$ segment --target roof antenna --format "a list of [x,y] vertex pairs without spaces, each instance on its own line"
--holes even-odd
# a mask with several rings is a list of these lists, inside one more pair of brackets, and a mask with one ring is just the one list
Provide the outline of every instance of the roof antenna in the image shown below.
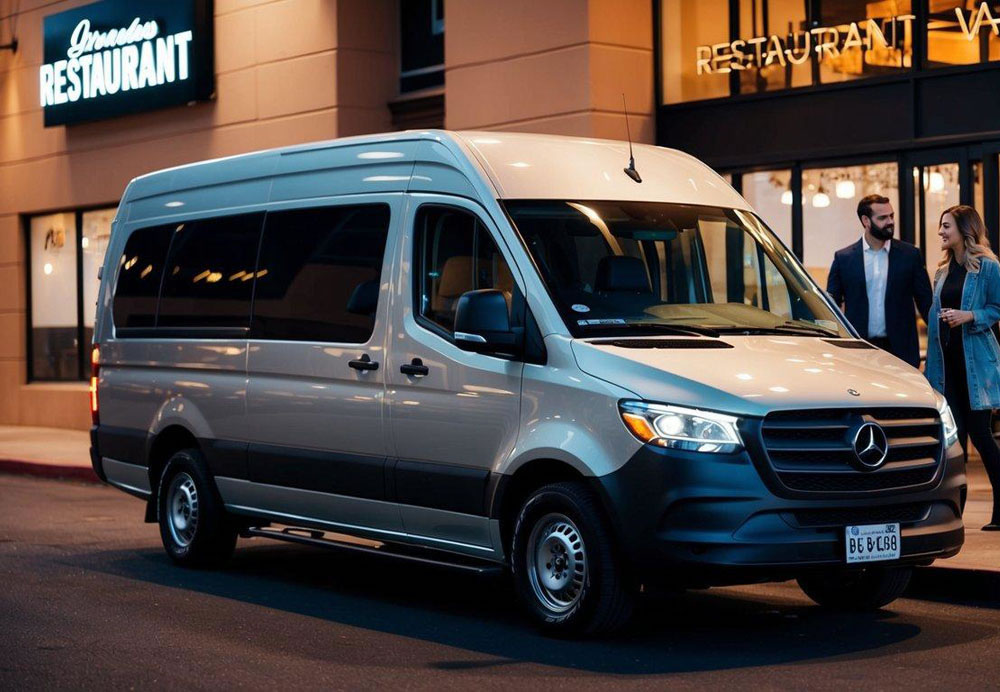
[[627,175],[637,183],[641,183],[642,181],[641,177],[636,169],[632,149],[632,145],[629,126],[628,117],[627,106],[624,93],[622,93],[623,105],[625,116],[628,140],[629,144],[629,166],[623,169],[625,174]]

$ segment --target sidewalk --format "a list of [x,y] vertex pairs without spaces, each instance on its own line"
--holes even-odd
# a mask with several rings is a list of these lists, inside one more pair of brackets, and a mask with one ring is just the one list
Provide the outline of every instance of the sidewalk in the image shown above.
[[[80,431],[18,426],[0,426],[0,471],[50,477],[99,482],[91,467],[89,455],[89,433]],[[968,463],[969,496],[965,513],[966,535],[964,547],[957,557],[936,562],[927,572],[954,572],[950,574],[933,575],[933,582],[946,577],[950,589],[989,582],[990,598],[1000,598],[1000,532],[984,532],[979,529],[990,520],[992,501],[991,489],[984,469],[977,455],[973,455]],[[960,572],[963,576],[961,583],[955,582]]]

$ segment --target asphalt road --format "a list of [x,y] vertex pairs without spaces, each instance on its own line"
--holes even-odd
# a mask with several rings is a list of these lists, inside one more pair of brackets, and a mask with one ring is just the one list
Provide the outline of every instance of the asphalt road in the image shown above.
[[905,599],[876,614],[835,614],[813,607],[792,583],[694,592],[644,599],[634,625],[613,640],[565,641],[542,638],[521,618],[508,582],[371,558],[358,557],[255,539],[241,542],[233,561],[223,571],[194,571],[174,567],[162,551],[156,526],[142,523],[142,502],[107,487],[0,475],[0,689],[228,689],[232,688],[353,689],[381,688],[526,689],[642,688],[724,686],[842,689],[846,687],[997,687],[1000,609]]

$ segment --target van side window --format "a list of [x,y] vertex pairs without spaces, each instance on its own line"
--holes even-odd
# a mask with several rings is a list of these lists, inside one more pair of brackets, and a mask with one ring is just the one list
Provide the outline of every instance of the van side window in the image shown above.
[[425,206],[418,210],[415,225],[414,251],[415,261],[415,299],[419,304],[418,315],[449,332],[453,331],[455,313],[459,298],[467,291],[482,289],[498,289],[504,292],[509,310],[514,289],[514,281],[510,270],[485,226],[471,213],[453,208],[434,206]]
[[156,318],[158,297],[164,265],[172,234],[178,223],[135,230],[129,237],[119,261],[118,277],[113,300],[113,321],[117,328],[154,327]]
[[245,328],[249,326],[251,297],[263,212],[233,216],[205,219],[177,225],[174,230],[159,307],[157,327],[190,327]]
[[389,206],[382,204],[268,212],[262,243],[250,338],[264,339],[364,343],[370,338],[374,328],[381,273],[390,220]]

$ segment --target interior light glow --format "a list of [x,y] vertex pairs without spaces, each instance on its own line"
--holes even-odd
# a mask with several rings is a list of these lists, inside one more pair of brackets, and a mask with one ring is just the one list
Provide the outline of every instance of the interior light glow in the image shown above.
[[785,190],[781,195],[780,200],[781,204],[790,206],[793,202],[793,195],[791,190]]
[[940,172],[932,171],[929,176],[929,188],[931,192],[940,192],[944,190],[945,184],[944,177]]
[[47,275],[51,275],[53,271],[53,267],[51,263],[45,263],[43,267],[43,272]]
[[856,188],[854,182],[850,180],[841,180],[836,183],[835,190],[836,196],[841,199],[854,199],[856,192]]
[[829,197],[826,193],[822,192],[817,192],[812,199],[812,205],[816,208],[824,208],[829,207],[831,202]]

